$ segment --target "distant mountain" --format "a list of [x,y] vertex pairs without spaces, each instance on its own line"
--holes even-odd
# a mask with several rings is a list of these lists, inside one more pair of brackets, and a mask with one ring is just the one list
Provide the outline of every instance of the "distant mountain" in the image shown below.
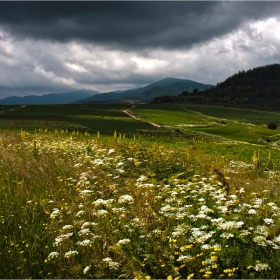
[[217,84],[217,86],[198,92],[191,92],[185,91],[177,97],[166,97],[158,98],[153,102],[168,102],[191,103],[208,104],[246,108],[250,108],[264,110],[280,110],[280,64],[269,65],[255,68],[247,71],[240,71],[222,82]]
[[86,99],[78,101],[74,103],[105,103],[130,102],[141,102],[148,103],[152,101],[155,97],[163,95],[171,95],[171,96],[180,94],[183,91],[192,91],[193,89],[204,90],[211,87],[211,85],[207,85],[193,81],[184,79],[180,79],[167,77],[167,78],[161,80],[140,88],[136,89],[132,89],[119,92],[112,92],[99,94]]
[[90,103],[94,104],[103,103],[110,103],[117,102],[120,98],[120,97],[119,93],[115,92],[110,92],[106,93],[100,93],[90,97],[83,99],[78,100],[72,103],[79,104],[85,104]]
[[36,104],[40,105],[45,104],[68,104],[80,99],[83,99],[94,95],[99,94],[99,92],[90,90],[76,90],[78,91],[74,91],[62,93],[53,93],[42,95],[43,96],[31,95],[22,97],[16,96],[7,97],[3,99],[0,99],[0,104],[5,105],[13,105],[28,104],[26,105]]
[[121,101],[126,102],[133,101],[135,102],[136,101],[140,102],[149,103],[156,97],[161,95],[165,95],[176,96],[182,92],[181,90],[177,90],[177,89],[160,86],[153,86],[153,87],[139,94],[123,96],[121,99]]

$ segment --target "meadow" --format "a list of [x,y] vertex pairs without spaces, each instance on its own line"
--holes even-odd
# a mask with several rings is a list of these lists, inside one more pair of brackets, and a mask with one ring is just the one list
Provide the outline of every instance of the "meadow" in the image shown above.
[[[234,118],[235,109],[225,108],[189,107],[171,104],[126,106],[120,105],[83,105],[7,107],[0,117],[1,168],[0,211],[0,278],[134,278],[193,279],[280,278],[280,198],[279,193],[280,175],[279,171],[278,130],[270,130],[266,127],[267,121],[280,122],[280,114],[249,111],[238,112]],[[132,118],[123,112],[124,108],[140,119]],[[149,122],[156,123],[161,127],[152,126]],[[242,138],[237,132],[243,128]]]

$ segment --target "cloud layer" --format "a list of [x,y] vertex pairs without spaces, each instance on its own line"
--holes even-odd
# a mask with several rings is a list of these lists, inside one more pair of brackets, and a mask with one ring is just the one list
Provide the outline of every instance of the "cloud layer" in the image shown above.
[[280,6],[278,2],[129,2],[0,2],[0,98],[11,94],[24,95],[32,93],[39,94],[82,88],[98,90],[102,92],[141,86],[168,76],[191,79],[201,82],[215,84],[240,70],[280,62]]

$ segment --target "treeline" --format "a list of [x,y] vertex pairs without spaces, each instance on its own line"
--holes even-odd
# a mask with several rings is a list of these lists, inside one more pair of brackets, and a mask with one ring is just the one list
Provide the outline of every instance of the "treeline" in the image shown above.
[[274,64],[266,66],[254,68],[247,71],[240,71],[236,74],[228,78],[223,82],[217,84],[217,86],[203,91],[194,90],[191,92],[183,91],[180,95],[175,97],[169,96],[162,96],[154,99],[153,103],[163,103],[167,102],[174,103],[185,103],[208,104],[258,109],[267,110],[280,110],[280,64]]

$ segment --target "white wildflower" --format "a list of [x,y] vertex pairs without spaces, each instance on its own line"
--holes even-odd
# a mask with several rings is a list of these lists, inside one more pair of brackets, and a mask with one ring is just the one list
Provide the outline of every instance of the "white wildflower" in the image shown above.
[[119,197],[118,202],[119,203],[126,203],[130,204],[133,203],[134,199],[132,196],[128,195],[123,195]]
[[230,230],[234,228],[238,228],[243,227],[241,226],[245,223],[241,221],[238,222],[238,223],[235,221],[227,221],[223,223],[218,225],[218,228],[221,229],[226,230]]
[[115,152],[115,149],[111,149],[108,151],[108,155],[109,155]]
[[66,230],[74,228],[73,227],[73,225],[66,225],[64,226],[63,226],[62,230]]
[[265,236],[259,235],[257,237],[256,235],[253,239],[254,242],[261,246],[266,247],[267,245],[267,241]]
[[160,212],[164,212],[162,213],[167,212],[172,212],[176,211],[176,208],[171,206],[168,204],[160,208]]
[[182,220],[186,217],[190,215],[189,214],[186,210],[186,212],[181,212],[177,213],[175,219],[178,220]]
[[269,225],[273,224],[274,223],[273,219],[268,218],[264,218],[264,222]]
[[255,207],[258,206],[262,205],[263,203],[263,199],[259,198],[257,198],[253,201],[255,202]]
[[98,217],[102,217],[108,215],[109,212],[107,210],[101,209],[102,210],[98,210],[95,214],[94,212],[93,215],[97,215]]
[[255,209],[249,209],[248,212],[248,214],[253,215],[257,213]]
[[157,229],[156,229],[152,231],[153,235],[159,237],[161,236],[162,232],[161,230]]
[[60,216],[61,212],[62,213],[60,209],[56,208],[54,208],[52,213],[50,214],[50,218],[52,218],[52,219],[57,217]]
[[179,262],[186,262],[192,258],[190,255],[180,255],[177,260]]
[[255,233],[257,233],[264,236],[268,236],[269,235],[268,230],[269,229],[265,226],[258,225],[255,229]]
[[85,236],[92,235],[92,232],[87,228],[85,228],[81,230],[78,232],[79,237],[80,236]]
[[81,225],[81,229],[84,229],[92,226],[96,226],[97,224],[94,222],[84,222],[82,226]]
[[87,274],[91,267],[91,265],[89,265],[85,267],[83,271],[83,274]]
[[62,244],[61,243],[69,239],[73,234],[73,232],[70,233],[64,234],[62,234],[60,235],[55,238],[54,246],[58,246]]
[[241,228],[244,224],[244,222],[242,221],[237,221],[235,227],[236,228]]
[[240,193],[244,193],[245,191],[243,187],[242,187],[236,192]]
[[276,204],[272,202],[270,202],[266,204],[271,207],[276,206]]
[[85,212],[86,211],[81,210],[77,212],[75,216],[77,217],[81,217]]
[[84,189],[86,190],[82,190],[79,195],[79,196],[84,198],[85,197],[92,195],[93,191],[92,190]]
[[254,267],[255,270],[257,271],[261,271],[265,270],[270,269],[270,266],[268,264],[262,263],[257,263]]
[[126,209],[122,207],[118,208],[113,207],[112,210],[113,213],[119,213],[127,211],[126,210]]
[[222,223],[223,221],[224,223],[224,219],[220,217],[221,218],[218,218],[214,219],[216,218],[211,219],[211,222],[214,224],[212,225],[217,225]]
[[189,238],[190,242],[195,243],[204,244],[207,240],[211,238],[215,232],[216,231],[212,231],[208,232],[207,233],[196,228],[193,228],[192,231],[192,237]]
[[111,204],[112,206],[114,200],[112,199],[105,200],[101,199],[97,199],[97,200],[91,203],[95,206],[102,206],[111,207]]
[[228,213],[228,211],[229,211],[227,206],[219,206],[217,207],[222,213],[226,214],[224,213]]
[[100,165],[103,165],[104,163],[104,161],[100,159],[96,159],[92,162],[93,164],[94,165],[98,165],[96,166]]
[[57,252],[52,252],[48,255],[47,259],[50,260],[58,257],[59,255],[59,253]]
[[207,205],[202,205],[200,209],[201,209],[199,213],[203,213],[202,212],[206,214],[211,213],[215,212],[214,211],[206,206]]
[[117,243],[117,245],[125,245],[131,243],[131,240],[129,239],[121,239],[123,240],[119,240]]
[[201,247],[202,250],[207,250],[211,248],[212,247],[208,244],[205,244],[201,245]]
[[93,242],[91,240],[87,239],[85,239],[85,240],[77,242],[76,244],[79,246],[86,247],[91,247],[91,246]]
[[278,236],[274,238],[273,242],[278,243],[280,243],[280,235],[278,235]]
[[139,182],[143,182],[147,180],[148,178],[146,176],[142,175],[137,179],[138,184]]
[[117,168],[116,171],[118,171],[120,173],[124,173],[125,171],[123,169]]
[[240,235],[238,236],[243,237],[245,237],[251,234],[252,233],[248,230],[241,230]]
[[213,245],[214,252],[215,251],[220,251],[221,249],[221,245],[216,243]]
[[112,269],[117,270],[120,266],[121,265],[117,262],[112,262],[112,261],[108,263],[109,265],[109,269]]
[[224,233],[220,235],[220,237],[228,239],[233,237],[235,236],[231,233]]
[[79,253],[77,252],[79,251],[73,250],[75,251],[69,250],[71,251],[66,252],[64,256],[66,257],[64,258],[69,258]]
[[107,262],[111,262],[113,260],[109,257],[102,259],[102,261]]

